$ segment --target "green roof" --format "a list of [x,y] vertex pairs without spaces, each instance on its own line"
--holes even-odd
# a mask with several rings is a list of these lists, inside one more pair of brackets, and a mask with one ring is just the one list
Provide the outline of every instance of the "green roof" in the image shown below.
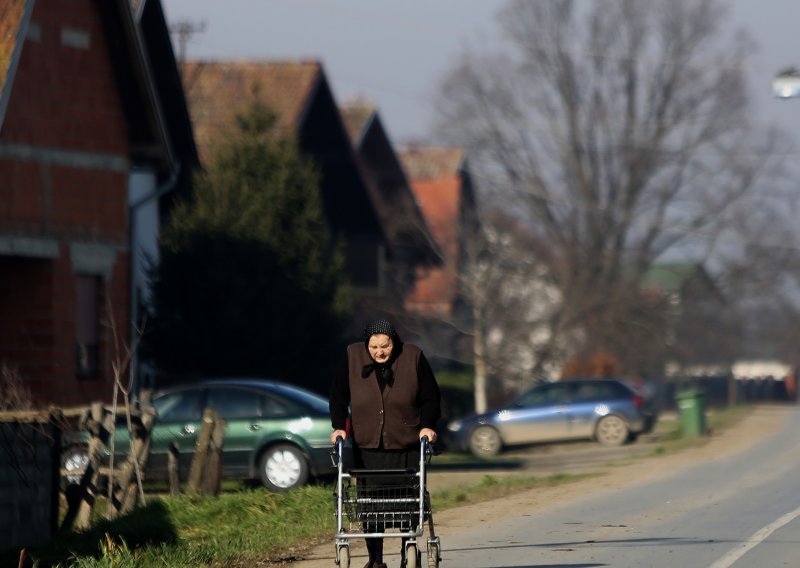
[[671,263],[653,264],[645,274],[642,281],[643,285],[658,288],[665,291],[679,291],[689,279],[698,274],[701,270],[701,265],[697,263],[686,263]]

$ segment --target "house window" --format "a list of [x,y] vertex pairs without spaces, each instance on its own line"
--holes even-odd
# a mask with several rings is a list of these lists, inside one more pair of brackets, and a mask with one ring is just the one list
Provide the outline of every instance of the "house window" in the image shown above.
[[98,357],[99,329],[101,277],[95,276],[77,275],[76,280],[76,373],[78,377],[87,378],[97,377],[98,369]]
[[90,35],[87,31],[80,29],[68,27],[63,27],[60,31],[60,39],[62,45],[76,49],[87,50],[90,48]]
[[39,23],[34,21],[31,21],[28,26],[26,35],[26,39],[33,42],[37,42],[37,43],[41,41],[41,27]]

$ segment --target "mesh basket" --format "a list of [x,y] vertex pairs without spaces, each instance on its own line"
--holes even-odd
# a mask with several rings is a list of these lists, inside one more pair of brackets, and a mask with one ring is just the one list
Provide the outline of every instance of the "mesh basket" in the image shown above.
[[[412,532],[417,530],[420,517],[420,492],[419,477],[415,475],[385,479],[365,475],[344,480],[342,494],[343,515],[349,525],[349,532],[385,532],[390,529],[402,532]],[[423,504],[423,516],[430,514],[429,500],[426,495]]]

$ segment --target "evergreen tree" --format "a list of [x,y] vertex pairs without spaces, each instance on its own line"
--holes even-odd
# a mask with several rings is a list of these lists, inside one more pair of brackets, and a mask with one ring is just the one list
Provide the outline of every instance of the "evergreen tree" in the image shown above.
[[177,208],[161,239],[161,260],[154,272],[154,302],[148,344],[158,367],[169,375],[234,375],[253,374],[285,378],[317,388],[326,382],[318,370],[330,367],[348,312],[348,295],[342,272],[342,256],[334,245],[323,218],[318,174],[310,160],[302,155],[293,139],[276,134],[274,115],[261,103],[254,103],[237,119],[236,128],[218,148],[209,168],[196,176],[194,200]]

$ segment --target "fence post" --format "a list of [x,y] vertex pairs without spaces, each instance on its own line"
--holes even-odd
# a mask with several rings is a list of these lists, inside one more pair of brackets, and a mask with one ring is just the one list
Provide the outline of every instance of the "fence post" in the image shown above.
[[113,493],[113,502],[109,504],[109,518],[114,518],[119,515],[129,512],[134,508],[137,502],[138,488],[136,474],[137,468],[140,473],[144,471],[149,455],[152,425],[155,418],[155,410],[153,406],[147,405],[131,417],[132,427],[130,434],[131,438],[131,443],[127,459],[120,469]]
[[203,415],[203,419],[194,457],[192,461],[188,483],[188,491],[192,494],[196,494],[200,492],[203,475],[205,471],[209,446],[216,416],[216,411],[211,408],[205,408]]
[[168,470],[170,490],[171,495],[176,496],[180,494],[179,451],[178,444],[174,441],[172,441],[169,448],[168,459]]
[[222,469],[222,449],[224,441],[224,435],[226,423],[223,419],[217,417],[214,426],[211,438],[210,450],[206,469],[205,492],[212,495],[218,495],[221,489]]
[[80,483],[80,502],[74,527],[78,530],[88,529],[91,525],[91,519],[98,489],[101,467],[105,452],[107,438],[113,426],[112,422],[113,418],[110,413],[105,413],[102,403],[96,402],[91,405],[89,417],[84,417],[86,421],[86,428],[91,434],[88,450],[89,463]]

